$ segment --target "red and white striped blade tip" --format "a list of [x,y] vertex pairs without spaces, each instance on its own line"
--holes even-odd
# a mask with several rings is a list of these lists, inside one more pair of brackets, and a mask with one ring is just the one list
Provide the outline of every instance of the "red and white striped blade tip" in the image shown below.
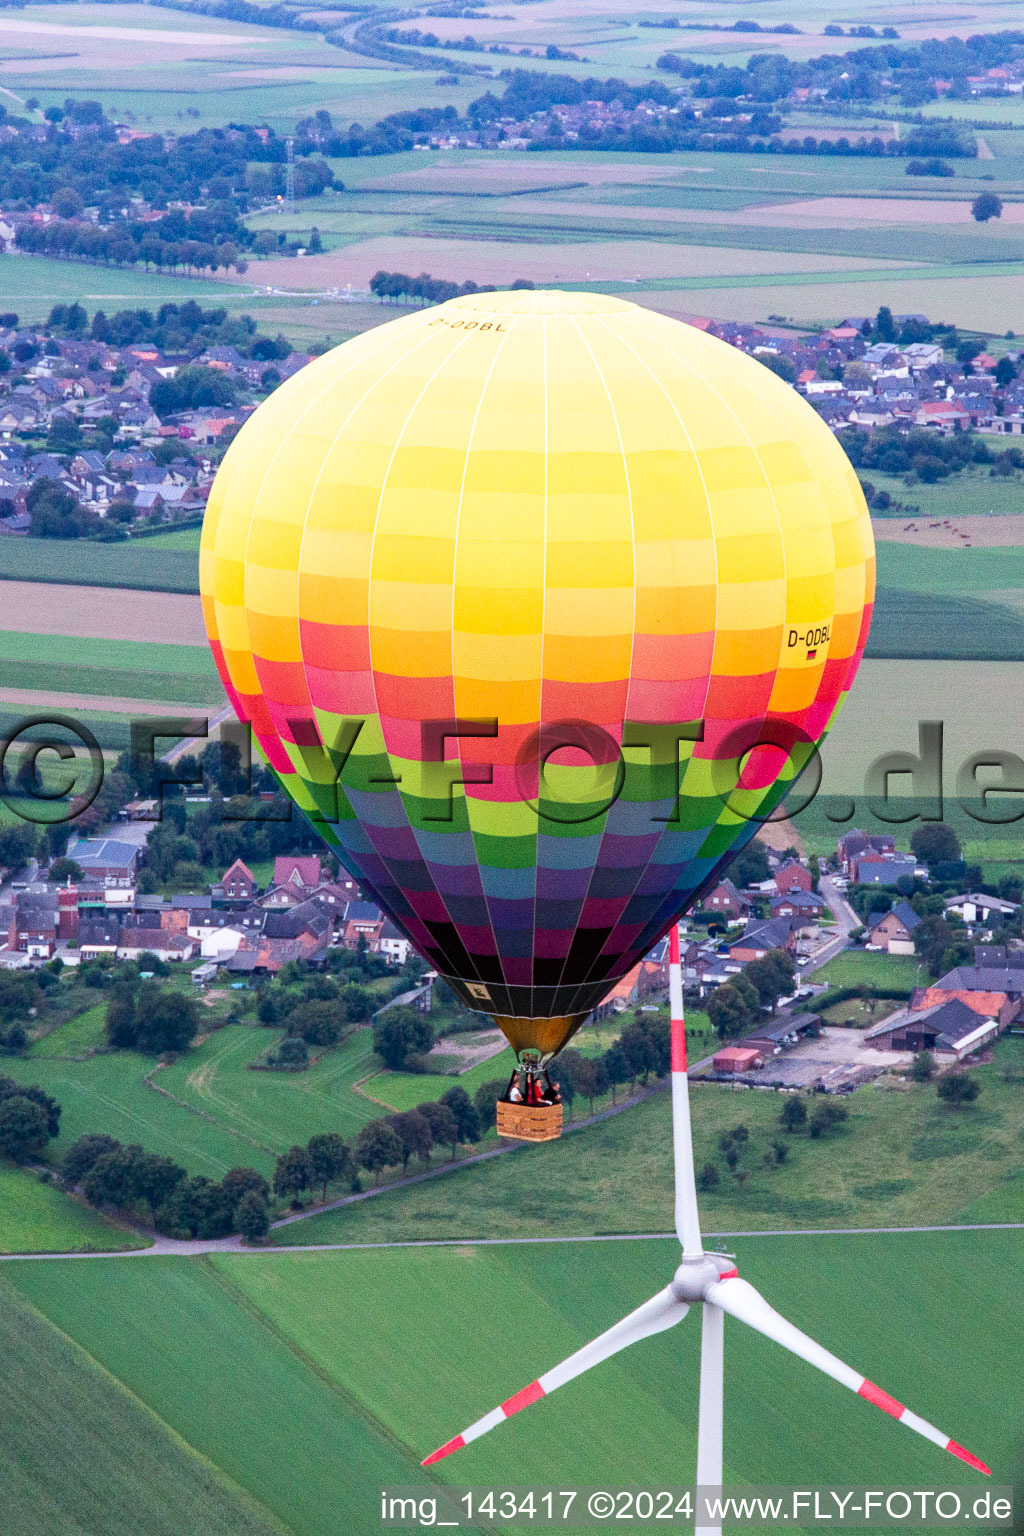
[[427,1466],[443,1459],[457,1450],[462,1448],[466,1443],[462,1435],[458,1435],[434,1451],[420,1462],[422,1466]]
[[971,1452],[950,1438],[946,1438],[944,1445],[940,1433],[901,1403],[866,1377],[858,1389],[858,1395],[887,1414],[917,1430],[950,1453],[986,1475],[991,1475],[991,1469]]
[[526,1408],[547,1394],[539,1378],[503,1402],[499,1407],[476,1422],[461,1434],[448,1441],[421,1462],[423,1466],[429,1465],[446,1457],[482,1435],[502,1421]]

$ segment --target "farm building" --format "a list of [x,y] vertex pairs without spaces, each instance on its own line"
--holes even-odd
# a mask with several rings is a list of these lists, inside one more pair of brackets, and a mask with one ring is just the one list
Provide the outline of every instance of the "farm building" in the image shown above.
[[740,1043],[745,1047],[757,1048],[763,1059],[767,1060],[799,1042],[820,1032],[821,1024],[819,1015],[809,1013],[792,1015],[765,1027],[758,1027]]
[[899,901],[886,913],[870,913],[866,924],[868,942],[892,954],[909,955],[915,954],[913,932],[922,920],[906,901]]
[[939,1062],[959,1062],[995,1040],[1005,1027],[994,1014],[981,1015],[958,998],[952,999],[920,1010],[902,1010],[866,1032],[865,1039],[885,1049],[917,1052],[928,1049]]
[[66,856],[79,865],[85,874],[121,886],[133,885],[141,849],[138,845],[111,838],[82,839],[76,838],[69,841]]
[[745,1044],[725,1047],[713,1056],[713,1067],[715,1071],[738,1073],[753,1070],[762,1064],[762,1056],[759,1047]]
[[984,990],[974,986],[954,988],[937,983],[927,988],[915,989],[911,996],[910,1007],[912,1011],[920,1011],[954,998],[958,999],[980,1016],[992,1016],[997,1018],[1001,1024],[1007,1025],[1018,1017],[1022,1009],[1021,996],[1010,996],[1002,990]]

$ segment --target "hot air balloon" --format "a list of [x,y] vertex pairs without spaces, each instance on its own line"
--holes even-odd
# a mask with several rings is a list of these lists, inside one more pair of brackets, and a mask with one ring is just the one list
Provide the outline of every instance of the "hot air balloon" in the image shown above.
[[694,905],[809,765],[848,691],[867,638],[875,570],[870,522],[856,476],[831,432],[798,394],[758,362],[703,331],[617,298],[580,292],[474,293],[379,326],[319,357],[275,391],[236,435],[211,491],[199,558],[205,625],[228,696],[274,772],[347,869],[471,1009],[493,1014],[520,1058],[545,1063],[683,912]]

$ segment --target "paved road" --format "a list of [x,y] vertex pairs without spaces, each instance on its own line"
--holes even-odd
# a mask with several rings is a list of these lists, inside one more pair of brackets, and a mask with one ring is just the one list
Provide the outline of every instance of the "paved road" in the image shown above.
[[[675,1240],[675,1234],[670,1232],[526,1237],[418,1239],[356,1243],[312,1244],[271,1247],[249,1247],[238,1236],[217,1240],[180,1241],[160,1236],[148,1249],[89,1253],[0,1255],[0,1262],[21,1262],[52,1259],[94,1259],[162,1257],[187,1257],[228,1252],[268,1255],[316,1252],[356,1251],[382,1249],[608,1243]],[[920,1226],[819,1229],[789,1229],[704,1233],[705,1240],[826,1237],[1024,1230],[1024,1223],[991,1223]]]
[[860,920],[830,876],[822,875],[819,882],[819,891],[836,920],[838,931],[835,938],[816,955],[807,966],[801,968],[801,974],[805,978],[844,950],[848,946],[850,932],[860,925]]

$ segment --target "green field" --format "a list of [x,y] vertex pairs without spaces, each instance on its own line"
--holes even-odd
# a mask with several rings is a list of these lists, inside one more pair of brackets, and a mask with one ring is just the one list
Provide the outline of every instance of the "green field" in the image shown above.
[[[336,1131],[348,1138],[356,1134],[362,1125],[382,1112],[371,1100],[354,1092],[354,1084],[372,1072],[377,1064],[368,1030],[359,1030],[304,1072],[249,1071],[246,1067],[272,1044],[278,1044],[282,1033],[258,1026],[230,1025],[216,1032],[159,1074],[159,1084],[224,1129],[238,1134],[240,1154],[249,1143],[276,1154],[320,1131]],[[191,1125],[195,1117],[180,1109],[181,1118]]]
[[79,1346],[45,1319],[0,1277],[0,1461],[4,1468],[4,1529],[11,1536],[182,1536],[185,1531],[203,1532],[203,1536],[284,1536],[284,1530],[255,1501],[194,1451]]
[[134,699],[214,705],[224,702],[224,691],[211,656],[205,646],[74,637],[74,661],[69,660],[69,639],[65,636],[4,631],[0,633],[0,652],[4,657],[4,686],[61,691],[110,699]]
[[814,982],[823,982],[832,987],[841,987],[866,983],[870,985],[913,986],[920,974],[920,966],[913,957],[853,950],[842,953],[814,972]]
[[[338,1536],[339,1530],[367,1532],[379,1522],[379,1489],[384,1484],[427,1483],[416,1458],[387,1427],[374,1421],[343,1384],[312,1367],[295,1344],[251,1306],[237,1302],[224,1277],[205,1261],[151,1260],[21,1264],[3,1272],[17,1288],[211,1468],[250,1495],[294,1536]],[[143,1483],[139,1482],[131,1536],[149,1536],[150,1527],[137,1522],[148,1506]],[[354,1488],[367,1488],[367,1507],[340,1524],[339,1512],[348,1511]],[[173,1528],[176,1536],[208,1530],[201,1512],[186,1526],[184,1511]],[[28,1523],[10,1536],[35,1536],[35,1527]],[[39,1458],[52,1454],[44,1438],[36,1447]]]
[[1024,589],[1024,546],[976,547],[954,550],[882,541],[877,545],[878,579],[881,586],[925,593],[950,594],[968,593],[979,595],[1010,588]]
[[146,1247],[146,1241],[108,1221],[98,1213],[49,1184],[42,1182],[32,1171],[0,1165],[0,1253],[100,1252]]
[[[418,1462],[424,1454],[663,1286],[678,1253],[674,1242],[446,1249],[290,1256],[222,1255],[212,1261],[164,1260],[78,1264],[56,1261],[13,1267],[6,1280],[199,1454],[301,1536],[367,1536],[379,1527],[380,1485],[427,1483]],[[1014,1327],[1015,1296],[1004,1280],[1020,1263],[1021,1233],[742,1240],[739,1267],[795,1322],[990,1462],[998,1482],[1011,1481],[1015,1470],[1015,1355],[1004,1343]],[[694,1316],[673,1333],[648,1340],[432,1470],[440,1481],[499,1485],[521,1481],[526,1466],[532,1483],[630,1485],[640,1469],[652,1485],[686,1483],[693,1475],[699,1330]],[[948,1470],[939,1451],[752,1332],[730,1322],[727,1332],[726,1480],[936,1487],[935,1478],[981,1484],[980,1474]],[[921,1294],[894,1319],[890,1299],[904,1290],[910,1272]],[[42,1435],[24,1451],[28,1468],[52,1452]],[[137,1533],[149,1536],[148,1501],[140,1488]],[[944,1324],[950,1310],[966,1321],[953,1332]],[[15,1368],[0,1354],[0,1380]],[[765,1401],[781,1406],[766,1423]]]
[[198,564],[196,554],[188,550],[175,549],[149,550],[150,540],[112,544],[88,542],[6,538],[0,541],[0,579],[189,593],[198,592]]
[[[1000,1208],[1000,1191],[1007,1190],[1007,1210],[1019,1210],[1020,1195],[1012,1181],[1024,1168],[1024,1040],[1001,1041],[994,1064],[974,1068],[984,1092],[972,1111],[950,1112],[937,1100],[934,1085],[866,1086],[846,1101],[851,1118],[841,1132],[822,1140],[782,1135],[777,1122],[782,1101],[775,1092],[696,1084],[692,1095],[695,1161],[718,1163],[721,1182],[701,1199],[706,1227],[717,1233],[831,1226],[872,1227],[960,1221],[976,1200],[991,1191],[993,1213]],[[670,1095],[659,1092],[635,1107],[542,1146],[530,1147],[279,1228],[273,1238],[279,1244],[387,1242],[399,1238],[536,1236],[548,1232],[579,1234],[670,1231],[672,1224]],[[729,1176],[717,1144],[721,1132],[745,1123],[751,1135],[742,1161],[750,1176],[742,1185]],[[763,1155],[780,1136],[789,1150],[784,1165],[763,1167]]]
[[46,313],[53,303],[63,299],[76,299],[91,310],[98,308],[134,307],[141,299],[152,303],[198,301],[217,299],[231,287],[208,278],[199,279],[80,263],[39,256],[6,255],[0,258],[0,270],[5,300],[17,309],[23,319]]
[[201,527],[187,527],[154,534],[146,537],[145,542],[151,548],[199,551],[201,532]]
[[1024,613],[998,603],[938,592],[915,592],[879,586],[876,593],[872,625],[865,654],[869,658],[887,658],[1010,661],[1024,660]]
[[28,1051],[30,1057],[49,1057],[72,1058],[79,1057],[106,1044],[106,1003],[99,1003],[80,1013],[52,1032],[33,1042]]
[[506,1078],[511,1074],[515,1058],[509,1047],[502,1052],[456,1076],[394,1072],[380,1072],[365,1083],[365,1091],[383,1104],[396,1111],[405,1111],[429,1100],[437,1100],[444,1093],[456,1086],[461,1087],[472,1097],[481,1084],[491,1079]]
[[[919,508],[919,512],[894,514],[884,522],[916,523],[920,526],[932,521],[971,516],[986,516],[990,511],[998,515],[1019,514],[1024,503],[1024,484],[1016,477],[993,477],[983,471],[952,476],[932,484],[919,483],[907,487],[902,477],[867,468],[861,472],[864,478],[902,503]],[[883,548],[889,548],[888,542],[883,540]],[[953,550],[954,559],[961,552]]]
[[[244,1131],[233,1132],[228,1115],[222,1121],[178,1105],[172,1098],[146,1085],[145,1079],[156,1067],[155,1059],[122,1050],[81,1061],[49,1059],[39,1056],[26,1059],[8,1058],[3,1072],[21,1082],[39,1084],[62,1104],[61,1135],[51,1146],[57,1157],[82,1134],[103,1131],[126,1143],[139,1142],[146,1150],[171,1157],[192,1172],[218,1180],[231,1166],[252,1165],[265,1175],[273,1172],[274,1154],[268,1145]],[[166,1072],[157,1070],[155,1080],[162,1084]]]

